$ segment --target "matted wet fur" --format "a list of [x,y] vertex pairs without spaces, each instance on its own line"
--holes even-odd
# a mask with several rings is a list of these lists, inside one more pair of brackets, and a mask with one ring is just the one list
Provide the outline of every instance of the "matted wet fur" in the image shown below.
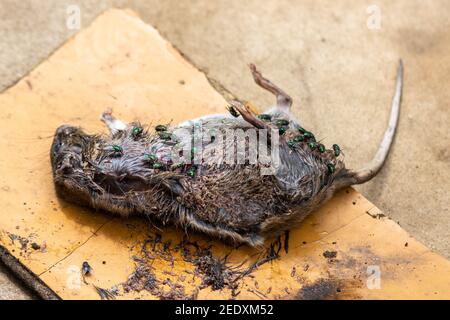
[[[81,128],[65,125],[57,129],[51,151],[51,159],[55,184],[58,195],[70,201],[123,216],[142,215],[166,224],[174,224],[187,231],[195,230],[237,243],[246,243],[254,246],[262,244],[266,238],[277,236],[296,225],[331,197],[336,190],[351,185],[368,181],[381,169],[390,148],[398,121],[402,87],[403,68],[400,62],[389,124],[374,160],[362,170],[354,171],[346,169],[337,144],[328,150],[308,131],[302,128],[291,112],[292,99],[266,78],[251,64],[250,68],[256,83],[276,96],[277,102],[276,106],[256,117],[247,106],[236,101],[232,102],[227,115],[211,115],[185,122],[176,126],[160,125],[150,132],[138,123],[126,124],[112,116],[110,111],[104,113],[102,119],[111,131],[109,136],[85,134]],[[267,165],[256,163],[230,164],[225,161],[229,151],[234,156],[241,152],[248,153],[252,146],[246,146],[245,151],[239,150],[237,145],[240,139],[224,140],[223,152],[211,152],[228,129],[245,134],[256,129],[266,129],[278,146],[280,164],[272,174],[262,174],[262,169],[267,169]],[[200,147],[203,151],[200,162],[192,164],[173,161],[174,148],[190,146],[197,128],[210,133],[209,139],[203,140]],[[275,147],[272,139],[268,144],[269,153]],[[193,147],[191,158],[198,157]]]

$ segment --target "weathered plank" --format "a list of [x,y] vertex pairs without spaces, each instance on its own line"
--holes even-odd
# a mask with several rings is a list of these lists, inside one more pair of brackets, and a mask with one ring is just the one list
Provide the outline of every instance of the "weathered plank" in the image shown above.
[[[118,117],[130,121],[138,119],[150,123],[177,122],[209,113],[223,112],[227,102],[211,85],[206,77],[187,61],[151,27],[145,24],[130,12],[111,10],[102,15],[90,26],[77,35],[18,83],[0,96],[0,128],[2,156],[0,160],[0,199],[2,206],[0,217],[0,244],[64,299],[95,299],[100,297],[94,286],[107,289],[119,288],[118,298],[233,298],[259,299],[264,298],[450,298],[450,263],[413,239],[395,223],[384,217],[378,209],[353,189],[344,190],[290,234],[288,253],[284,247],[284,237],[280,244],[273,242],[275,252],[280,249],[278,258],[260,266],[238,280],[233,291],[229,284],[221,290],[214,290],[213,286],[201,287],[206,275],[183,254],[183,232],[172,228],[159,230],[142,219],[123,220],[72,205],[58,199],[54,191],[48,154],[54,129],[63,123],[78,124],[91,133],[105,130],[99,120],[99,114],[111,106]],[[270,253],[270,242],[266,249],[232,248],[199,235],[190,235],[188,240],[203,249],[212,244],[211,252],[214,257],[227,257],[228,267],[239,266],[241,272]],[[122,285],[136,271],[136,266],[150,266],[150,272],[142,272],[140,281],[147,281],[147,290],[137,291]],[[82,280],[80,270],[83,261],[88,261],[93,268],[91,275]],[[192,245],[185,244],[184,248],[193,254],[198,250]],[[134,289],[140,289],[136,281]]]

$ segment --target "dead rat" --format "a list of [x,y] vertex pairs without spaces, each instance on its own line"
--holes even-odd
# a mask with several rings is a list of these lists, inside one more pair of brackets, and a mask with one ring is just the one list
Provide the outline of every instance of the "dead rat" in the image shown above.
[[[350,170],[345,168],[339,146],[334,144],[329,150],[315,138],[314,134],[302,127],[291,112],[292,98],[266,78],[252,64],[250,67],[256,84],[276,95],[276,106],[260,115],[255,115],[248,106],[234,100],[229,107],[230,115],[210,115],[182,123],[176,126],[158,125],[151,132],[136,122],[127,124],[113,117],[110,111],[101,116],[111,132],[108,136],[85,134],[81,128],[65,125],[57,129],[51,149],[51,160],[55,185],[58,195],[72,202],[123,216],[142,215],[166,224],[174,224],[186,230],[194,230],[238,243],[246,243],[254,246],[262,244],[266,238],[276,236],[292,228],[325,202],[339,189],[368,181],[376,175],[382,167],[392,143],[398,120],[402,88],[403,68],[400,60],[388,127],[374,159],[361,170]],[[264,147],[270,156],[270,162],[263,161]]]

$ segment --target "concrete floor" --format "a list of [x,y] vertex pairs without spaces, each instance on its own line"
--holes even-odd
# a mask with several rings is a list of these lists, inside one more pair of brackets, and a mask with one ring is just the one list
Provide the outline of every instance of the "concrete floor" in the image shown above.
[[0,300],[4,300],[29,299],[37,299],[34,293],[29,290],[9,272],[7,268],[0,262]]
[[[406,65],[405,91],[399,128],[394,147],[385,167],[376,179],[357,189],[416,238],[444,256],[450,259],[450,217],[449,213],[450,167],[450,131],[448,127],[450,111],[450,94],[445,85],[449,83],[450,67],[450,9],[445,0],[423,1],[404,0],[395,2],[378,0],[376,8],[370,6],[374,1],[344,1],[332,2],[274,0],[262,1],[186,1],[166,0],[162,1],[26,0],[20,1],[0,0],[0,91],[13,84],[43,60],[76,32],[66,28],[67,5],[78,4],[82,15],[82,27],[86,26],[100,13],[110,7],[125,7],[133,9],[147,22],[157,27],[164,36],[188,56],[193,62],[239,97],[265,107],[273,103],[272,97],[254,85],[246,66],[248,62],[255,62],[263,72],[294,98],[295,111],[306,127],[313,129],[317,136],[325,138],[328,144],[338,142],[345,151],[347,166],[359,167],[373,155],[385,126],[394,85],[394,77],[397,58],[402,57]],[[33,297],[17,283],[0,266],[0,299],[25,299]],[[368,21],[379,10],[381,17],[380,29]]]

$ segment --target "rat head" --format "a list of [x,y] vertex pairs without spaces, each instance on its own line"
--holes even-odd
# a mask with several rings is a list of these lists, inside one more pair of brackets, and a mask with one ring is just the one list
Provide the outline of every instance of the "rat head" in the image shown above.
[[87,135],[79,128],[67,125],[63,125],[56,130],[50,154],[55,184],[58,192],[70,190],[74,191],[83,189],[83,185],[86,175],[84,169],[93,149],[92,147],[95,143],[95,137]]
[[68,175],[73,174],[75,170],[81,169],[82,152],[86,144],[86,136],[81,129],[67,125],[63,125],[56,130],[56,131],[51,149],[51,159],[53,171],[55,176]]

